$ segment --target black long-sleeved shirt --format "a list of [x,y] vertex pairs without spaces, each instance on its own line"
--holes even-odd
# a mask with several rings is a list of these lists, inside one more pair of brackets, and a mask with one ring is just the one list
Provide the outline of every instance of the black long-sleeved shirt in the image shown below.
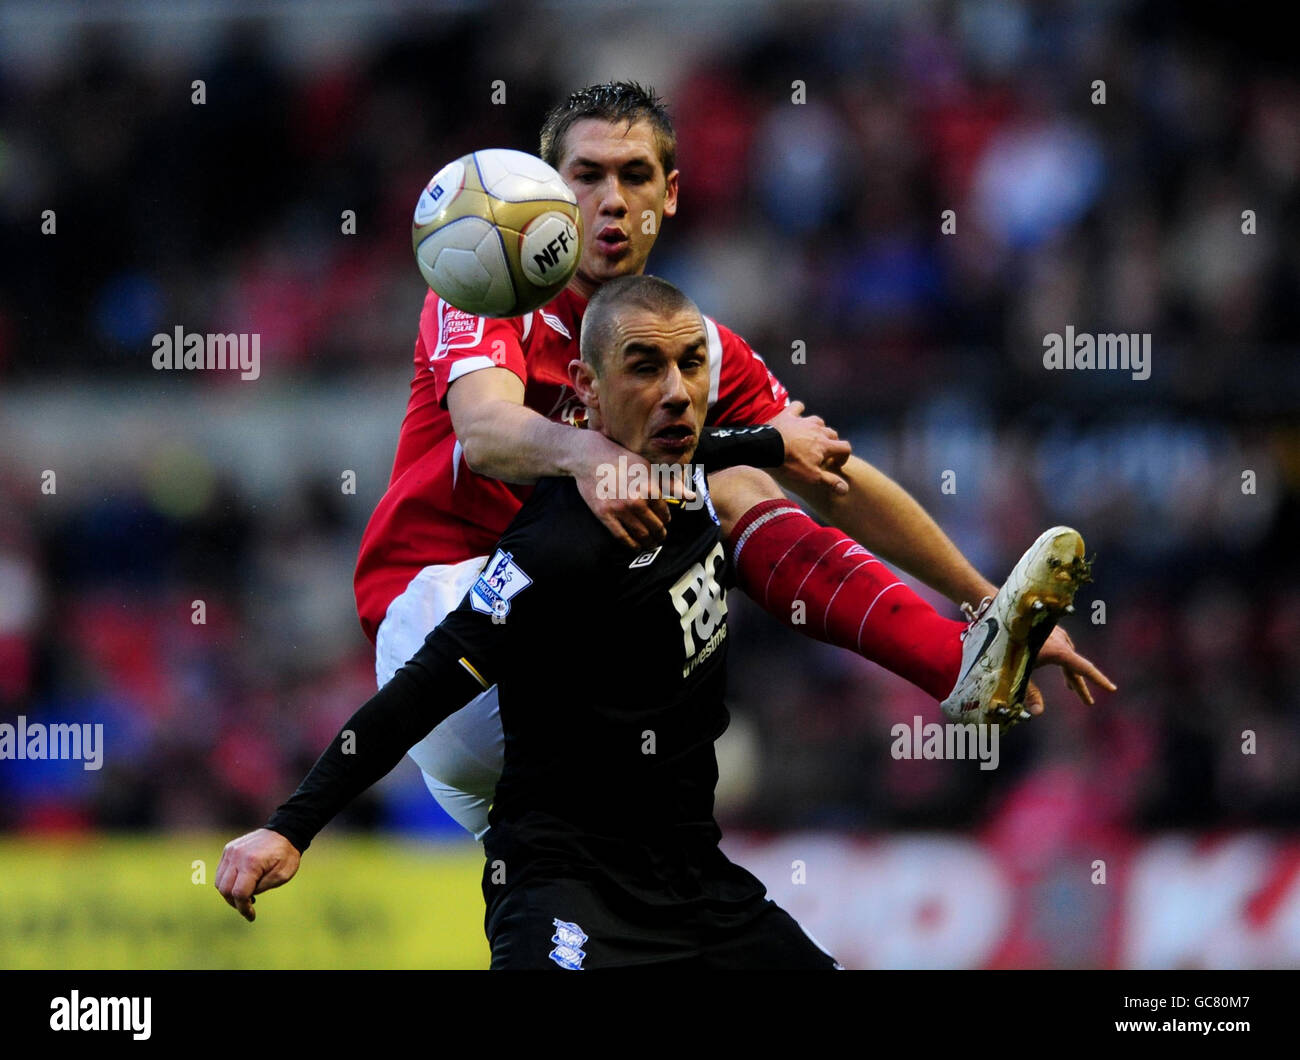
[[[519,879],[533,872],[597,871],[631,842],[644,845],[644,863],[681,862],[680,847],[715,850],[719,832],[711,814],[717,771],[712,744],[725,728],[726,560],[703,469],[743,463],[775,467],[784,460],[783,444],[772,427],[708,431],[696,456],[695,503],[675,510],[664,545],[637,555],[618,543],[588,509],[571,478],[543,479],[511,524],[476,584],[394,677],[349,720],[292,797],[266,823],[301,850],[341,808],[385,774],[440,721],[497,683],[505,744],[505,764],[489,816],[488,851],[509,858]],[[628,886],[642,897],[659,895],[659,870],[651,867]]]

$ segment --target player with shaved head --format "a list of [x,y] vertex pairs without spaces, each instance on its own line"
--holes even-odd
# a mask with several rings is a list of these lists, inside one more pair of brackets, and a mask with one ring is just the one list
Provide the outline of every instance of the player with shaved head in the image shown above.
[[[516,319],[472,317],[428,293],[415,347],[411,395],[389,486],[364,532],[354,585],[363,629],[375,641],[377,681],[384,684],[477,580],[494,544],[541,477],[568,476],[594,519],[632,557],[663,544],[675,515],[652,475],[628,476],[629,488],[611,497],[603,469],[646,464],[644,458],[586,424],[591,413],[569,378],[568,364],[578,357],[584,316],[604,283],[643,273],[662,224],[677,212],[679,189],[675,135],[665,107],[653,91],[623,81],[578,90],[552,110],[543,124],[540,152],[576,193],[584,227],[579,268],[567,288],[547,306]],[[1024,593],[1009,585],[1000,591],[976,571],[910,495],[857,455],[818,417],[807,416],[743,338],[707,316],[702,317],[709,367],[704,423],[715,428],[770,423],[784,439],[785,461],[770,473],[740,466],[716,475],[711,494],[740,588],[792,629],[860,653],[932,694],[951,718],[1012,722],[1042,709],[1042,697],[1027,679],[1034,662],[1058,663],[1081,698],[1093,701],[1085,679],[1114,688],[1054,624],[1062,611],[1047,602],[1029,621],[1006,621],[1027,606]],[[488,689],[411,750],[434,797],[464,827],[481,838],[503,759],[504,742],[495,689]],[[980,602],[965,622],[938,614],[877,557],[894,562],[957,603]],[[785,496],[782,486],[801,496],[830,526],[821,526]]]

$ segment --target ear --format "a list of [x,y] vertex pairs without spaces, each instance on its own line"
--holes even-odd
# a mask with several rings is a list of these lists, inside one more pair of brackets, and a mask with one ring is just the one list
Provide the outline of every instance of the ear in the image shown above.
[[667,217],[673,217],[677,211],[679,170],[675,169],[666,177],[666,192],[663,210],[663,215]]
[[569,361],[568,372],[570,383],[581,401],[592,409],[599,409],[599,381],[590,365],[579,357]]

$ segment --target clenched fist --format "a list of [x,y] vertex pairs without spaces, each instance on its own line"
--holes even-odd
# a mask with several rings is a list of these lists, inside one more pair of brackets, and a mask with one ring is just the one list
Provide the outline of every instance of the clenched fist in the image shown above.
[[228,903],[250,922],[255,920],[254,895],[285,884],[296,874],[300,863],[300,853],[285,837],[274,831],[262,828],[230,841],[225,847],[216,873],[215,886]]

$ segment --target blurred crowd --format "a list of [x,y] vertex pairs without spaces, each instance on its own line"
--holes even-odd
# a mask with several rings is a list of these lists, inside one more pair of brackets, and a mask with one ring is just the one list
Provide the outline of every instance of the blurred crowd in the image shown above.
[[[25,394],[102,387],[106,425],[118,399],[158,387],[149,339],[174,328],[262,335],[262,379],[237,386],[337,394],[391,379],[390,444],[395,446],[422,293],[407,234],[416,193],[440,164],[480,146],[535,150],[542,113],[573,87],[615,75],[654,81],[678,127],[682,201],[650,263],[750,341],[791,391],[909,489],[995,583],[1043,527],[1074,524],[1099,558],[1070,629],[1078,645],[1121,689],[1084,708],[1052,672],[1039,672],[1049,712],[1003,740],[1000,769],[892,760],[890,725],[939,712],[921,693],[855,657],[800,639],[733,594],[732,732],[723,746],[722,817],[745,827],[978,827],[1029,845],[1106,829],[1300,824],[1300,506],[1300,80],[1164,4],[966,3],[906,5],[668,5],[674,36],[653,11],[474,6],[353,23],[342,14],[206,20],[199,26],[127,18],[4,38],[0,99],[0,452],[23,449],[14,436]],[[373,659],[351,607],[351,575],[361,531],[382,486],[342,493],[336,466],[321,461],[267,504],[239,468],[197,447],[166,457],[105,435],[116,462],[91,488],[42,494],[40,457],[0,458],[0,718],[105,723],[105,766],[0,762],[0,829],[251,827],[286,795],[345,718],[374,690]],[[1066,330],[1151,334],[1152,374],[1044,370],[1043,336]],[[410,763],[349,812],[355,825],[442,828]],[[185,372],[165,384],[180,404],[235,381]]]

